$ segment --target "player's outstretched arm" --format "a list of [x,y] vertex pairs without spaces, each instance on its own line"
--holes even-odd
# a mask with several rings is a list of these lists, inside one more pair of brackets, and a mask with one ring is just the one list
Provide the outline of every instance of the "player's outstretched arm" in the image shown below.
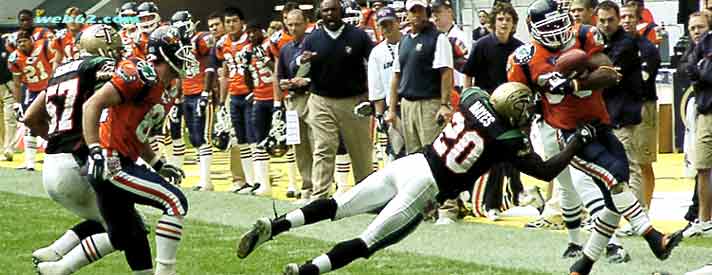
[[45,91],[42,91],[37,97],[37,99],[30,105],[25,114],[22,121],[30,130],[33,135],[41,137],[46,140],[48,139],[48,132],[49,126],[48,124],[49,116],[46,110],[45,99]]
[[86,102],[83,107],[83,117],[82,124],[84,137],[86,144],[94,144],[99,142],[99,121],[102,110],[108,107],[120,104],[122,100],[119,93],[111,82],[107,82],[91,97]]

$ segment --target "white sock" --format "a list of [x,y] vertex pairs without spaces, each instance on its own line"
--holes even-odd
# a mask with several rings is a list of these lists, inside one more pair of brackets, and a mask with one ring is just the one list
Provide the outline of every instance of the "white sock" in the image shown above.
[[100,259],[110,254],[115,251],[109,238],[108,233],[100,233],[88,237],[82,240],[80,244],[76,246],[58,262],[73,272],[76,272],[83,267]]
[[319,268],[319,273],[322,274],[331,271],[331,262],[327,254],[323,254],[313,259],[311,262]]
[[609,240],[614,234],[616,227],[620,220],[620,215],[607,208],[601,210],[598,216],[594,220],[594,228],[590,237],[583,249],[584,254],[590,259],[596,262],[600,257]]
[[290,148],[286,154],[288,181],[288,186],[294,188],[296,191],[297,173],[297,168],[294,149],[291,145]]
[[270,185],[269,170],[269,156],[264,148],[257,146],[255,146],[253,150],[253,158],[255,181],[256,182],[264,185],[264,188],[268,188]]
[[378,138],[378,145],[377,147],[382,160],[384,161],[384,165],[386,165],[391,162],[390,161],[390,157],[387,152],[387,147],[388,139],[386,135],[384,134],[379,133]]
[[212,148],[210,144],[205,144],[198,147],[199,165],[199,170],[200,180],[199,184],[204,187],[211,185],[210,171],[210,167],[212,158]]
[[289,221],[291,225],[291,228],[294,228],[299,227],[304,225],[305,221],[304,213],[303,213],[301,209],[297,209],[290,212],[285,215],[285,219]]
[[25,167],[28,168],[34,168],[35,166],[35,158],[37,147],[36,137],[32,136],[25,136],[24,138],[25,154]]
[[50,245],[50,249],[51,249],[58,254],[62,256],[66,255],[70,251],[74,248],[79,244],[80,240],[76,233],[72,230],[68,230],[59,238]]
[[569,240],[570,243],[574,243],[579,245],[582,243],[581,240],[581,232],[580,228],[575,228],[577,229],[567,229],[568,236]]
[[182,168],[184,161],[186,147],[184,142],[183,139],[176,139],[172,140],[172,145],[173,149],[172,156],[170,163],[180,168]]
[[153,275],[153,270],[151,269],[146,269],[148,270],[132,271],[133,275]]
[[252,155],[252,150],[249,144],[238,144],[240,151],[240,157],[245,177],[245,181],[250,184],[255,184]]
[[156,270],[156,274],[162,274],[158,272],[174,271],[175,269],[176,259],[178,247],[182,236],[183,226],[183,218],[179,217],[166,215],[164,214],[159,220],[156,227],[156,263],[157,261]]
[[610,244],[614,244],[620,246],[622,246],[622,244],[620,240],[616,235],[615,233],[611,238],[608,243]]
[[[339,188],[346,187],[348,186],[348,177],[349,175],[351,162],[349,154],[343,154],[341,155],[336,155],[335,162],[335,171],[334,178],[336,183]],[[342,192],[344,191],[346,190],[342,190]]]
[[631,225],[637,235],[641,236],[652,226],[649,218],[633,193],[629,190],[626,190],[618,194],[612,194],[611,196],[614,203],[619,212]]

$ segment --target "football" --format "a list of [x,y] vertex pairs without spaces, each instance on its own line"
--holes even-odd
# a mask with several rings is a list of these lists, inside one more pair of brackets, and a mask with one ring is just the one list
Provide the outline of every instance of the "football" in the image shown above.
[[590,68],[589,57],[583,50],[579,49],[572,49],[561,54],[557,59],[555,65],[555,70],[563,75],[568,78],[576,78],[585,73],[586,70]]

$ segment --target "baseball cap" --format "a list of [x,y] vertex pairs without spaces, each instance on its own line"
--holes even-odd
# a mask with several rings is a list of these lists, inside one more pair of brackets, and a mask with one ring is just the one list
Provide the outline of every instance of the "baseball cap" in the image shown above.
[[428,5],[426,1],[424,0],[408,0],[406,3],[406,10],[410,11],[412,8],[419,5],[425,8],[427,8]]
[[452,4],[450,0],[433,0],[431,3],[431,7],[434,9],[440,8],[441,7],[445,7],[452,8]]
[[396,20],[397,18],[396,13],[394,9],[390,7],[383,7],[377,11],[376,17],[377,19],[377,24],[382,24],[380,23],[386,20]]

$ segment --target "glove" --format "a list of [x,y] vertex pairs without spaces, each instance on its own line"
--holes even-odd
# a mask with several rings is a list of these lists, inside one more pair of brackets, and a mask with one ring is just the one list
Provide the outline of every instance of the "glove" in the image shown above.
[[89,155],[87,165],[87,173],[89,181],[92,185],[96,185],[100,184],[104,181],[105,161],[106,163],[102,148],[97,144],[91,144],[89,150]]
[[14,113],[17,121],[21,121],[24,116],[24,114],[22,106],[20,103],[14,103],[12,107]]
[[592,122],[580,125],[577,127],[575,135],[585,144],[588,144],[595,140],[598,134],[600,134],[605,127],[598,121],[594,121]]
[[374,114],[374,109],[371,103],[367,101],[365,101],[360,103],[355,106],[353,111],[355,116],[362,117],[368,117]]
[[384,118],[383,114],[377,114],[375,115],[377,126],[377,131],[378,131],[385,134],[386,132],[387,134],[388,126],[388,125]]
[[198,101],[198,108],[196,108],[197,116],[198,117],[202,117],[209,103],[209,99],[210,95],[207,91],[203,91],[200,95],[200,97]]
[[549,93],[556,94],[571,94],[577,91],[578,87],[576,80],[572,79],[565,78],[561,73],[555,72],[550,74],[546,81],[545,88]]
[[171,123],[178,123],[180,122],[179,111],[179,107],[176,105],[172,105],[169,111],[169,118]]
[[164,178],[169,182],[175,185],[179,185],[185,177],[185,174],[183,170],[173,165],[167,163],[162,159],[157,162],[157,163],[153,165],[153,169],[158,172],[159,175]]

